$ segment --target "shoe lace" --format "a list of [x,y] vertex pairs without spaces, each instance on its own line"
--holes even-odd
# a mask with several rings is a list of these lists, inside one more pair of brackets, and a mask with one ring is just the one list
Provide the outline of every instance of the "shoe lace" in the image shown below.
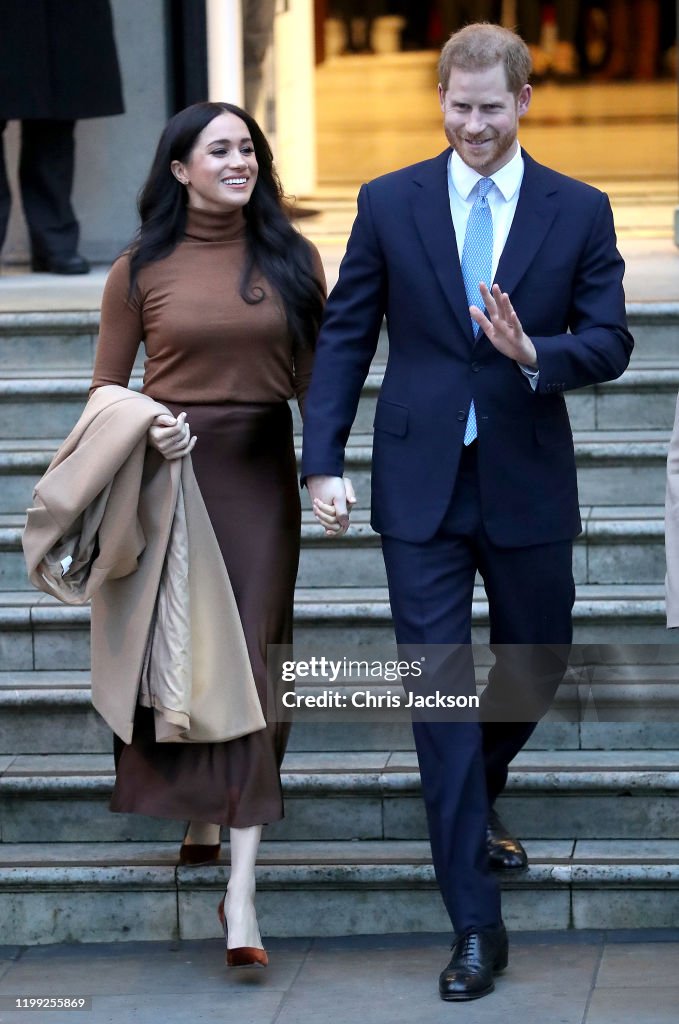
[[474,962],[480,960],[480,934],[477,932],[468,932],[457,940],[453,948],[454,955],[456,959]]

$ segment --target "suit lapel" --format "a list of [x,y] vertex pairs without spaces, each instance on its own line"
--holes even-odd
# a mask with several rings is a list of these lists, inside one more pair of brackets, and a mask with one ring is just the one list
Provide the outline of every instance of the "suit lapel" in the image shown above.
[[543,168],[523,151],[524,165],[524,174],[514,219],[495,274],[495,280],[510,297],[536,256],[551,226],[557,211],[557,189],[551,176],[545,173]]
[[417,229],[436,277],[464,334],[473,342],[473,334],[458,254],[456,235],[453,227],[447,180],[447,167],[450,149],[419,167],[413,183],[413,213]]
[[[450,149],[420,166],[413,179],[413,210],[416,226],[437,279],[465,336],[474,344],[474,337],[460,264],[448,193],[447,168]],[[514,219],[494,278],[510,297],[536,256],[552,224],[557,211],[558,189],[552,175],[523,150],[524,174]],[[485,335],[478,335],[477,342],[486,341]]]

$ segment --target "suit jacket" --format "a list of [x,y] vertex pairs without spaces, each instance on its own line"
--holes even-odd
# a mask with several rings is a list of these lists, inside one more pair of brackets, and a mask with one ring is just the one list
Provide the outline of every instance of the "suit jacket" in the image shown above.
[[137,700],[155,709],[156,740],[170,742],[222,742],[266,727],[252,672],[238,611],[217,541],[193,473],[190,456],[169,461],[147,446],[147,431],[156,416],[169,410],[149,397],[115,385],[99,387],[35,489],[22,540],[30,578],[36,587],[68,604],[82,604],[92,598],[92,697],[94,706],[123,742],[131,742]]
[[372,481],[372,525],[378,532],[408,541],[423,541],[434,535],[451,500],[470,401],[474,398],[478,429],[478,465],[483,521],[491,541],[500,546],[524,546],[572,538],[581,530],[572,435],[563,392],[620,376],[627,365],[634,342],[627,329],[622,281],[624,264],[617,250],[611,208],[605,193],[544,167],[524,153],[525,169],[516,214],[494,279],[509,296],[538,353],[539,383],[535,393],[517,364],[497,351],[483,333],[474,341],[449,204],[446,151],[434,158],[381,177],[360,188],[356,217],[336,285],[328,301],[305,410],[302,476],[344,473],[344,450],[385,314],[389,333],[389,354],[374,421]]

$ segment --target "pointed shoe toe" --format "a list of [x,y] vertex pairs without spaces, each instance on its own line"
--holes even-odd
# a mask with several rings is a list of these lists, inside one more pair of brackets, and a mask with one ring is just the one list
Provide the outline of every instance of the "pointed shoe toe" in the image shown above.
[[268,956],[264,948],[248,946],[228,948],[228,928],[224,908],[224,897],[218,905],[217,913],[224,933],[225,942],[227,946],[225,961],[226,966],[233,968],[252,967],[268,967]]
[[268,966],[268,956],[266,952],[263,948],[246,946],[232,949],[227,948],[226,955],[226,965],[233,968],[242,967],[264,967]]

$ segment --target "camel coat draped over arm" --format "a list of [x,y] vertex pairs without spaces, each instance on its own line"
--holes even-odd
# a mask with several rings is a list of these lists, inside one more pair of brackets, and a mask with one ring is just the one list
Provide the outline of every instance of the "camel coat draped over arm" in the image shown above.
[[169,461],[147,445],[147,432],[155,417],[169,411],[155,400],[114,384],[95,390],[82,415],[35,489],[22,541],[30,579],[36,587],[66,603],[80,605],[91,599],[92,700],[95,708],[124,743],[131,743],[136,703],[154,707],[157,741],[218,743],[262,729],[266,725],[252,673],[240,619],[222,556],[193,472],[190,456]]

